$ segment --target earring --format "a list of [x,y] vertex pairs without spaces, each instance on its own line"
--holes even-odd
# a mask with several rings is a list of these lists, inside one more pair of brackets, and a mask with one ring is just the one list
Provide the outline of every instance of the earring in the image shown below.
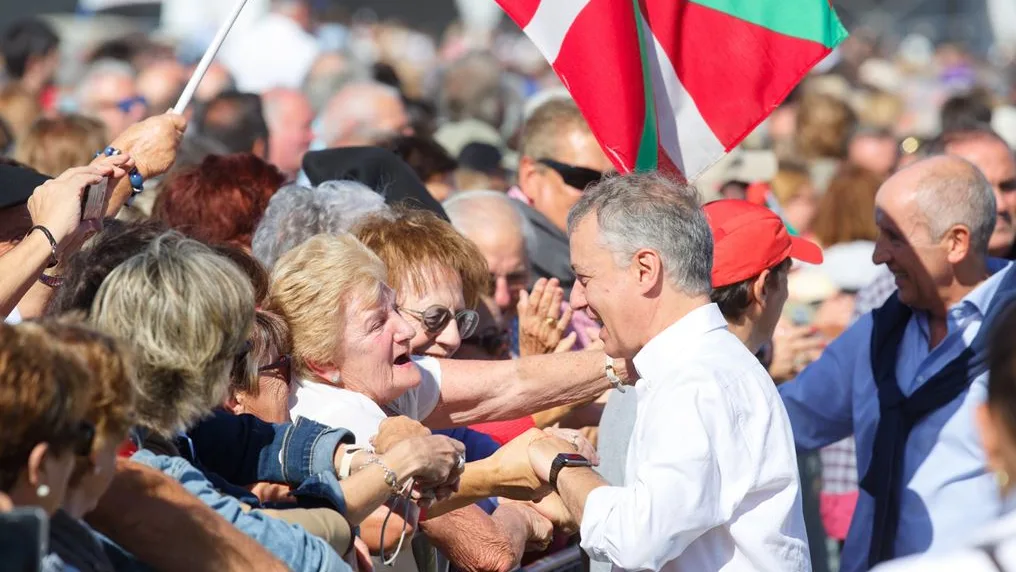
[[47,485],[43,484],[37,487],[36,493],[38,497],[43,498],[47,497],[50,493],[50,489]]
[[1010,479],[1008,473],[1004,470],[997,470],[995,473],[996,478],[999,488],[1004,492],[1008,487],[1010,483]]
[[330,380],[332,384],[338,384],[340,379],[340,375],[337,373],[332,373],[330,377]]

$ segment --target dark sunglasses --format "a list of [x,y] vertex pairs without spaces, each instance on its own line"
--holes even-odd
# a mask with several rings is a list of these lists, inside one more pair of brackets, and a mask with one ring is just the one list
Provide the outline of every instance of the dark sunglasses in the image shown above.
[[147,106],[147,100],[141,95],[124,99],[119,101],[115,104],[118,109],[124,113],[128,113],[137,105]]
[[76,456],[83,457],[90,456],[93,448],[96,431],[94,425],[86,421],[81,421],[76,429],[73,444],[73,451]]
[[478,313],[473,310],[466,309],[453,313],[449,308],[438,305],[433,305],[422,311],[399,307],[398,311],[406,313],[420,320],[427,332],[432,335],[440,333],[447,325],[452,318],[456,320],[461,339],[469,338],[475,331],[478,324]]
[[[524,271],[519,271],[510,273],[504,276],[509,290],[514,293],[523,289],[527,289],[529,278],[529,273]],[[498,275],[491,273],[489,276],[489,281],[487,295],[492,296],[496,293]]]
[[510,346],[509,331],[491,326],[469,340],[464,340],[463,344],[481,348],[484,352],[493,357],[499,357],[505,353]]
[[291,356],[284,354],[277,360],[264,366],[259,366],[257,370],[259,375],[273,371],[278,371],[284,379],[287,385],[290,383],[291,373]]
[[583,191],[590,185],[598,182],[604,178],[605,174],[589,168],[575,166],[563,163],[547,158],[537,159],[537,162],[553,170],[559,174],[567,185],[579,190]]

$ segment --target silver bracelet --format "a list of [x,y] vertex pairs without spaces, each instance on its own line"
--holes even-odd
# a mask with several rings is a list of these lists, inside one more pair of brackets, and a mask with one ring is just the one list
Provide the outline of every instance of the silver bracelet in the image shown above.
[[398,495],[401,491],[398,478],[395,472],[391,469],[376,455],[370,455],[365,462],[361,469],[371,464],[378,465],[384,472],[384,478],[385,482],[390,488],[393,495]]
[[613,362],[613,359],[609,356],[605,356],[605,374],[612,387],[621,393],[626,391],[620,378],[616,373]]

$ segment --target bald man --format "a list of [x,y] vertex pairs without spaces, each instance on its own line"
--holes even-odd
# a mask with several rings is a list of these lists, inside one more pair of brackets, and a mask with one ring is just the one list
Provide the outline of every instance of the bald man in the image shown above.
[[321,137],[328,148],[376,145],[396,135],[413,135],[413,130],[398,90],[377,82],[355,82],[347,85],[338,91],[329,101],[325,108],[322,116]]
[[526,252],[525,221],[512,200],[503,193],[492,191],[472,191],[457,194],[442,204],[455,228],[467,238],[474,242],[487,260],[493,286],[493,298],[506,322],[511,322],[516,316],[520,290],[527,288],[529,281],[529,260]]
[[264,114],[269,134],[268,151],[268,161],[282,171],[289,182],[295,180],[301,168],[301,161],[313,140],[312,123],[315,115],[307,98],[298,90],[286,88],[277,88],[262,94]]
[[799,449],[818,449],[855,434],[857,442],[857,466],[862,477],[860,495],[843,552],[841,571],[864,571],[884,560],[950,546],[974,528],[996,517],[1000,506],[995,478],[985,470],[983,446],[975,433],[973,414],[986,395],[985,338],[1001,308],[1016,295],[1016,277],[1009,262],[989,257],[988,249],[997,223],[996,196],[991,184],[974,164],[956,156],[938,156],[920,161],[896,173],[882,185],[876,197],[876,223],[880,231],[872,259],[892,271],[898,290],[882,307],[864,316],[827,348],[822,357],[780,388]]

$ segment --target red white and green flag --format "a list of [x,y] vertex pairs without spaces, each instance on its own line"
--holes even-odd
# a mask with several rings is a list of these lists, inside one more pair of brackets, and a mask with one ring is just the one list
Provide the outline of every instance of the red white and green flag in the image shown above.
[[620,172],[676,169],[692,180],[735,146],[774,110],[815,64],[848,36],[828,0],[497,0],[500,5],[538,47],[572,95],[602,147]]

